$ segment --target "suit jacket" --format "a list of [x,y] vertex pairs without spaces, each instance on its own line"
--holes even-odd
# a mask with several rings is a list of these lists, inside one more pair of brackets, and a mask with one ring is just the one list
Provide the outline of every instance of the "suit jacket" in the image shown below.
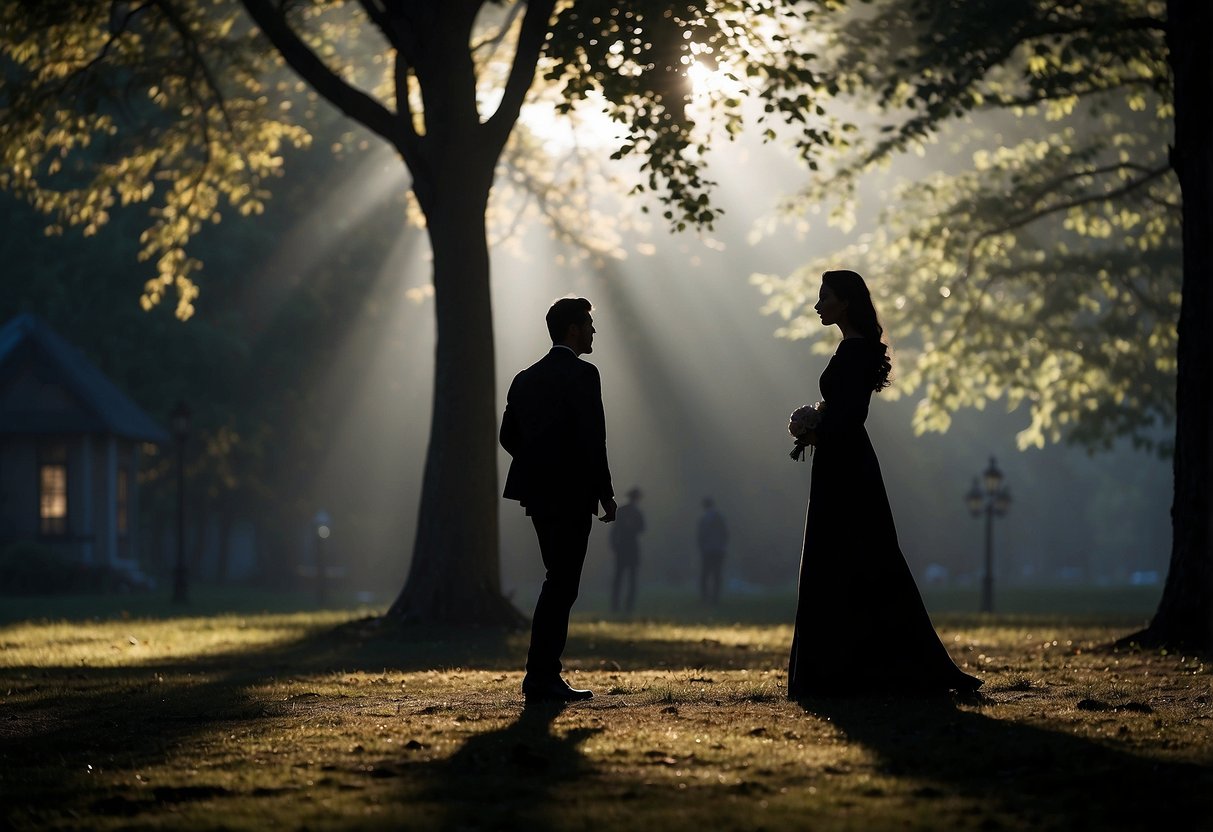
[[599,370],[564,347],[555,347],[543,358],[517,375],[510,386],[500,432],[500,443],[512,458],[502,496],[521,502],[529,515],[540,514],[597,512],[599,502],[614,498],[606,451],[606,433]]

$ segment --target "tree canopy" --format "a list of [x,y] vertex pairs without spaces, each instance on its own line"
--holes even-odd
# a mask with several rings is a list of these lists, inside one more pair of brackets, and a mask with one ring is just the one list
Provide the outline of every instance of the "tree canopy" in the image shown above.
[[[178,316],[190,317],[203,264],[189,246],[204,224],[218,222],[226,212],[259,214],[284,163],[284,149],[310,144],[317,108],[323,99],[394,145],[418,178],[444,116],[454,66],[464,59],[476,95],[462,104],[472,108],[487,137],[504,145],[530,83],[526,62],[512,61],[511,42],[531,51],[546,84],[539,91],[563,114],[587,105],[600,109],[628,135],[615,157],[640,156],[648,178],[638,188],[660,193],[667,221],[679,228],[710,223],[716,214],[702,160],[708,133],[697,129],[686,107],[692,92],[687,69],[693,62],[746,79],[746,93],[768,100],[768,112],[806,128],[797,140],[806,158],[829,136],[807,122],[815,80],[809,65],[812,55],[795,48],[790,34],[811,12],[812,4],[772,1],[646,4],[643,10],[603,0],[558,3],[460,3],[441,13],[392,2],[175,2],[171,0],[26,3],[4,0],[0,47],[6,66],[0,90],[0,187],[24,197],[50,217],[52,233],[74,224],[93,234],[119,205],[146,204],[149,214],[138,257],[155,265],[142,295],[145,309],[175,291]],[[454,18],[475,18],[476,40],[424,67],[443,77],[419,77],[420,49]],[[742,121],[741,95],[710,90],[702,97],[734,132]],[[527,10],[536,18],[529,32],[521,27]],[[306,83],[285,70],[298,69]]]
[[[756,275],[754,281],[770,298],[766,308],[788,319],[780,334],[795,338],[818,338],[817,348],[828,349],[812,310],[821,271],[847,266],[868,275],[898,355],[898,392],[921,396],[915,415],[916,430],[947,430],[953,411],[1002,399],[1011,410],[1026,403],[1031,421],[1018,436],[1021,447],[1066,439],[1096,450],[1124,437],[1164,453],[1172,446],[1159,428],[1172,423],[1181,266],[1179,186],[1167,159],[1172,97],[1164,38],[1165,4],[1143,0],[1086,0],[1080,3],[985,3],[882,0],[835,18],[825,77],[837,96],[876,110],[860,135],[840,146],[829,172],[788,199],[783,210],[797,217],[829,205],[833,222],[849,229],[855,224],[857,198],[882,185],[888,197],[871,230],[838,251],[822,254],[787,276]],[[930,170],[889,182],[888,168]]]

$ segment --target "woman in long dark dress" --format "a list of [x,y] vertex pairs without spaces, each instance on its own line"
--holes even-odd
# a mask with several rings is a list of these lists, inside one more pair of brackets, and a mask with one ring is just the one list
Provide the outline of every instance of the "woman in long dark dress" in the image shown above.
[[788,694],[793,698],[817,694],[834,695],[920,693],[976,690],[983,682],[957,668],[936,633],[898,543],[894,521],[875,452],[864,426],[872,393],[888,386],[891,366],[875,310],[864,280],[853,271],[826,271],[816,307],[824,326],[838,325],[844,338],[819,379],[824,406],[817,427],[800,441],[813,445],[811,483],[799,584],[798,605],[789,667]]

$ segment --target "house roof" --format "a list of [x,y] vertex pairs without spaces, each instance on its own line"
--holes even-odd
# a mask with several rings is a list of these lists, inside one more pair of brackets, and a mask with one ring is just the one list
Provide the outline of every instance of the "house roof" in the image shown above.
[[53,330],[47,323],[31,313],[22,313],[0,328],[0,379],[26,347],[32,347],[37,358],[40,374],[64,388],[79,403],[77,408],[56,411],[0,407],[0,433],[107,433],[134,440],[165,444],[173,440],[171,435],[124,393],[73,345]]

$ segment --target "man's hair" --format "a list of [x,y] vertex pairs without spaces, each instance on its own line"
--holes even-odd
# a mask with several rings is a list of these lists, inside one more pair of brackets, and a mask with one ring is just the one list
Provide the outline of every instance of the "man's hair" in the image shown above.
[[586,298],[566,298],[557,299],[550,308],[546,316],[546,323],[551,339],[554,344],[563,342],[567,336],[569,327],[573,325],[584,325],[593,307]]

